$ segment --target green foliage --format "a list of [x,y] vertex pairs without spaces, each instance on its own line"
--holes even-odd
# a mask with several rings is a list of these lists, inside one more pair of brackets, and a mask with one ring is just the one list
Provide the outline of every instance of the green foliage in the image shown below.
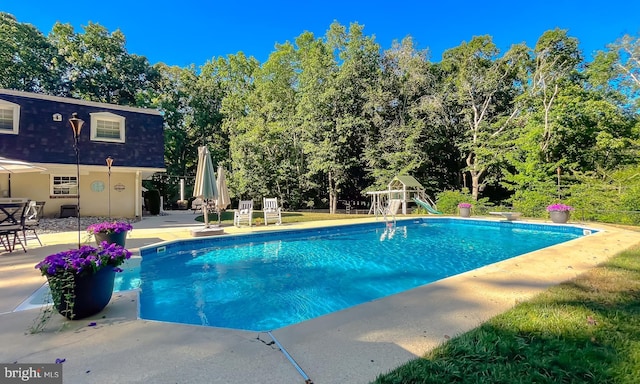
[[458,204],[463,203],[468,203],[472,205],[471,211],[475,215],[486,215],[492,209],[493,205],[488,198],[482,198],[475,201],[467,188],[460,191],[444,191],[436,195],[436,204],[438,210],[446,214],[458,214]]
[[[533,188],[528,190],[524,189],[520,189],[515,192],[511,200],[512,202],[514,211],[520,212],[527,217],[547,217],[546,206],[558,201],[557,197],[554,193],[552,186],[548,186],[548,188]],[[541,184],[540,187],[544,187]]]
[[412,361],[378,378],[374,383],[513,383],[635,383],[640,375],[638,360],[640,345],[636,342],[640,337],[640,248],[620,254],[603,266],[595,269],[567,283],[552,288],[529,302],[519,304],[513,309],[494,318],[477,328],[450,340],[421,358]]
[[0,88],[32,92],[39,92],[48,91],[54,94],[62,92],[61,86],[63,75],[61,68],[54,66],[60,59],[55,48],[47,38],[31,24],[20,23],[11,15],[0,11]]
[[51,43],[61,54],[59,65],[65,73],[63,77],[68,78],[68,95],[82,99],[94,101],[141,107],[150,105],[150,101],[146,96],[146,89],[153,89],[160,76],[150,65],[145,57],[130,54],[126,51],[124,34],[119,30],[110,33],[104,26],[90,22],[83,28],[83,33],[76,33],[70,24],[62,24],[58,22],[54,25],[51,33],[48,38]]
[[437,209],[442,212],[446,214],[456,214],[458,211],[458,203],[471,203],[475,207],[476,203],[467,189],[463,191],[444,191],[436,195],[436,201]]
[[418,206],[414,208],[413,209],[411,213],[413,214],[420,215],[425,215],[429,214],[429,213],[426,208],[425,208],[421,206]]
[[636,166],[624,168],[601,177],[595,177],[591,175],[581,175],[579,179],[584,182],[572,186],[569,190],[570,196],[567,200],[569,204],[575,207],[574,218],[582,220],[635,225],[640,224],[640,169]]

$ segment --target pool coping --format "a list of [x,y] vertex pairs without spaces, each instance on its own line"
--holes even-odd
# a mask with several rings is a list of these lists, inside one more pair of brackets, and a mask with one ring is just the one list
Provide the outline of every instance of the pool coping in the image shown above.
[[[550,286],[569,279],[605,261],[616,253],[640,243],[640,232],[597,224],[586,224],[602,231],[589,236],[503,261],[414,289],[280,329],[272,332],[315,383],[351,382],[363,383],[425,352],[451,337],[465,331],[529,298]],[[34,335],[24,334],[38,312],[33,310],[0,314],[0,340],[11,347],[0,351],[0,362],[52,362],[57,358],[65,358],[64,377],[70,382],[191,382],[195,383],[303,382],[298,372],[273,345],[267,334],[261,333],[137,320],[135,293],[128,292],[115,296],[104,312],[86,321],[64,322],[61,316],[52,319],[47,331]],[[28,255],[15,253],[15,263],[7,265],[14,254],[1,256],[0,283],[13,285],[0,291],[0,304],[6,303],[20,293],[43,282],[40,276],[34,277],[33,264],[56,246],[48,246],[48,238],[41,252],[29,250]],[[148,231],[133,229],[140,244],[162,237],[157,227]],[[165,241],[188,234],[188,228],[178,230],[174,227],[166,232]],[[65,245],[74,244],[73,231]],[[90,321],[98,324],[88,327]]]

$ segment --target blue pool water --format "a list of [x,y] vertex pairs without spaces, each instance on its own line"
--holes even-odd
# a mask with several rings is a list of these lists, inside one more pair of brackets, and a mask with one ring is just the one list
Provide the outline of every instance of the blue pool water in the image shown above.
[[583,236],[582,228],[473,220],[439,219],[420,219],[398,222],[397,227],[388,227],[384,222],[300,231],[287,231],[231,236],[184,242],[141,250],[142,259],[139,280],[134,276],[126,284],[136,281],[140,287],[140,317],[144,319],[258,331],[273,330],[403,291],[502,260]]

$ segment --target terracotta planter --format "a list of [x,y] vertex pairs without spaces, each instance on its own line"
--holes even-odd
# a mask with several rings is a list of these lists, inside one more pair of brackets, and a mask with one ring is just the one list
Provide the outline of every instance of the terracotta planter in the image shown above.
[[[80,276],[76,275],[72,275],[67,279],[62,280],[55,277],[48,277],[49,285],[56,310],[62,315],[71,320],[76,320],[88,317],[98,313],[106,307],[110,300],[113,292],[115,275],[114,267],[108,266],[99,270],[93,274]],[[69,284],[72,280],[73,284]]]
[[570,216],[570,211],[550,211],[550,217],[553,223],[567,223],[568,220]]
[[99,232],[94,234],[95,239],[97,245],[100,245],[102,241],[107,241],[108,245],[109,244],[115,243],[123,247],[125,247],[126,238],[128,231],[124,231],[117,233],[110,233],[110,234]]
[[470,217],[471,215],[471,208],[463,207],[459,207],[459,213],[461,217]]

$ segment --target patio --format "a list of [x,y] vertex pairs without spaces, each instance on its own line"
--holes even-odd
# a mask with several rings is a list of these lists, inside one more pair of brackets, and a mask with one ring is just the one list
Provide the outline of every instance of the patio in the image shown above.
[[[75,322],[65,322],[63,316],[55,315],[43,333],[30,334],[28,330],[38,316],[39,309],[11,312],[46,281],[33,266],[48,254],[73,247],[77,240],[77,231],[53,234],[41,234],[42,247],[31,241],[26,252],[0,253],[0,340],[5,347],[0,353],[0,361],[7,363],[51,363],[64,358],[64,382],[137,383],[155,382],[224,383],[256,383],[260,382],[303,383],[304,379],[271,341],[269,334],[138,320],[136,292],[117,293],[105,310],[97,316]],[[602,225],[592,225],[605,231],[594,235],[491,265],[402,293],[271,332],[314,383],[365,383],[436,346],[452,336],[470,329],[489,318],[536,294],[549,286],[571,278],[640,242],[640,233]],[[192,219],[196,216],[190,211],[175,211],[166,216],[148,217],[135,224],[126,245],[135,253],[139,247],[162,241],[191,237],[190,230],[203,227]],[[332,224],[328,221],[277,226],[244,228],[224,227],[227,233],[298,228]],[[372,218],[354,220],[359,222],[376,220]]]

